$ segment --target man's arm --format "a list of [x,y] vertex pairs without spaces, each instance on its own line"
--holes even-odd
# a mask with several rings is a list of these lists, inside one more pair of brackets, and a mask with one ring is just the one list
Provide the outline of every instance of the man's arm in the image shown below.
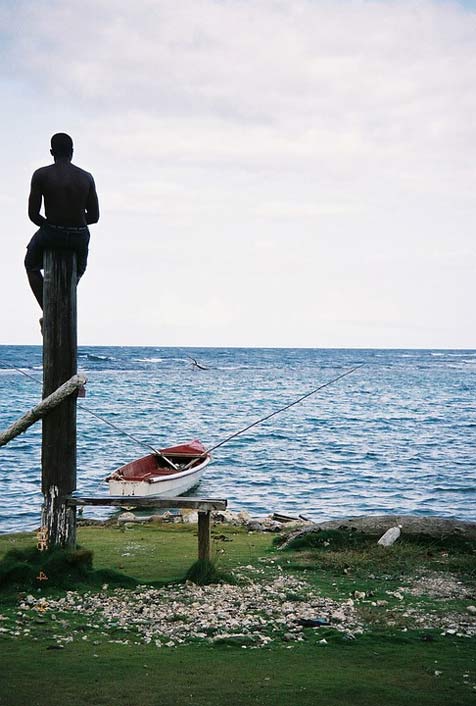
[[90,187],[87,200],[86,209],[86,221],[87,225],[97,223],[99,219],[99,209],[98,198],[95,185],[94,180],[92,176],[90,176]]
[[31,186],[28,204],[28,213],[30,220],[38,226],[42,226],[47,221],[40,213],[42,202],[42,194],[38,172],[35,172],[32,177]]

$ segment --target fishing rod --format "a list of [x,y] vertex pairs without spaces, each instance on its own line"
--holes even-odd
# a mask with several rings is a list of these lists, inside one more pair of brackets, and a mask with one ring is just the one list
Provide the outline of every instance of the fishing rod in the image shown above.
[[[150,445],[138,439],[132,435],[103,417],[94,412],[84,405],[78,404],[79,407],[133,441],[138,444],[148,449],[171,465],[176,470],[183,472],[189,469],[199,459],[206,457],[213,451],[254,427],[266,421],[280,413],[287,410],[320,391],[326,388],[363,367],[366,363],[362,363],[348,370],[334,378],[324,383],[290,403],[249,424],[208,449],[198,456],[193,458],[188,464],[180,468],[159,451]],[[16,367],[6,363],[2,363],[6,366],[17,371],[38,383],[42,384],[37,378]]]
[[208,455],[212,452],[226,443],[254,427],[282,412],[287,410],[323,389],[333,384],[339,380],[349,375],[365,365],[365,363],[362,363],[326,382],[300,397],[296,400],[279,409],[274,411],[263,417],[253,422],[242,429],[232,434],[225,439],[208,449],[199,456],[195,458],[180,470],[184,471],[191,467],[197,460]]
[[[94,412],[83,404],[78,403],[78,407],[101,421],[125,436],[139,445],[151,451],[169,464],[175,470],[179,470],[177,465],[170,459],[152,446],[145,442],[140,440],[128,432],[101,416]],[[2,364],[22,374],[28,378],[39,384],[42,384],[40,380],[32,375],[17,367],[2,361]]]

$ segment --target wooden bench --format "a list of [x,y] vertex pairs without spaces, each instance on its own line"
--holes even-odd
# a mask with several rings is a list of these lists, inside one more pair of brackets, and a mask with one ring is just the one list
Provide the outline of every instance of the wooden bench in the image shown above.
[[205,499],[194,497],[178,497],[174,498],[152,495],[140,497],[136,496],[84,496],[76,494],[66,496],[66,506],[116,506],[121,507],[132,504],[135,508],[151,507],[176,509],[185,508],[198,511],[198,560],[211,560],[211,531],[210,514],[212,510],[225,510],[227,506],[227,499]]

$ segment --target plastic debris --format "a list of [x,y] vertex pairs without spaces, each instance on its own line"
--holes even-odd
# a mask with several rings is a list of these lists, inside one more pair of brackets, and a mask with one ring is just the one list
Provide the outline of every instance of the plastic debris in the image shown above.
[[401,534],[401,525],[389,528],[383,535],[382,535],[378,541],[378,545],[385,546],[387,547],[393,545],[397,541]]
[[325,618],[317,617],[319,618],[303,618],[298,621],[298,624],[304,627],[310,627],[315,628],[330,625],[330,621]]

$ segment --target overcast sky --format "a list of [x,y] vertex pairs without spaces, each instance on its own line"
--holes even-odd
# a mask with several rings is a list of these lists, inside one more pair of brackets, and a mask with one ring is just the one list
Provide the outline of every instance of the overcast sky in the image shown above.
[[49,139],[55,131],[69,132],[75,143],[74,162],[94,174],[100,199],[101,221],[91,228],[90,264],[79,289],[79,344],[213,346],[402,347],[476,348],[476,2],[449,0],[16,0],[0,0],[2,126],[0,176],[2,250],[0,343],[40,343],[37,305],[29,290],[23,268],[24,248],[36,229],[25,215],[31,172],[50,162]]

